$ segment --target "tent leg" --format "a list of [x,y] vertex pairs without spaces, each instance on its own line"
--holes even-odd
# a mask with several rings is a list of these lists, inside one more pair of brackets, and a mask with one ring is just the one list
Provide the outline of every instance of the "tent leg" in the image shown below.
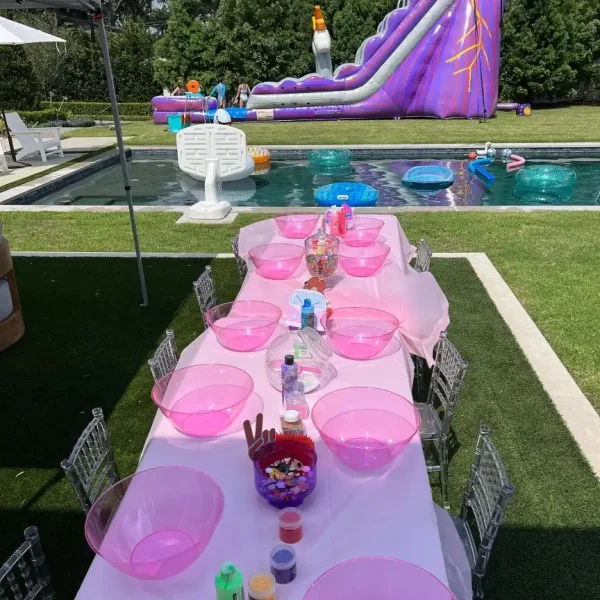
[[141,254],[132,197],[124,144],[122,133],[112,69],[102,11],[95,12],[94,17],[98,24],[99,37],[101,45],[107,81],[119,151],[122,174],[127,201],[129,209],[129,213],[137,260],[143,302],[141,303],[144,307],[148,305],[148,298]]

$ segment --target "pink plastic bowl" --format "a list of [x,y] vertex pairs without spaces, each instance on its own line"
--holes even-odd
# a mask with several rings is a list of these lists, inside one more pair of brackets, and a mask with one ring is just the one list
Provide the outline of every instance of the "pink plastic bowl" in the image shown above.
[[156,382],[152,391],[152,399],[177,430],[186,435],[196,437],[209,437],[217,435],[231,424],[241,412],[254,387],[253,379],[244,371],[232,366],[216,364],[205,364],[192,366],[174,371]]
[[320,217],[318,214],[298,213],[300,214],[289,214],[279,215],[275,217],[275,221],[282,236],[292,239],[305,239],[312,233]]
[[445,585],[434,576],[420,567],[404,561],[391,558],[369,557],[346,561],[329,570],[313,583],[305,595],[303,600],[325,600],[329,598],[346,598],[354,600],[425,600],[457,600]]
[[139,472],[119,482],[104,492],[93,505],[87,516],[85,524],[85,535],[91,549],[120,571],[136,578],[157,580],[172,577],[190,566],[206,548],[222,516],[224,505],[224,498],[219,484],[204,472],[186,467],[163,467]]
[[383,389],[368,387],[351,387],[332,392],[322,397],[315,405],[311,413],[313,422],[325,443],[335,456],[352,468],[363,470],[371,470],[383,467],[399,456],[420,428],[420,413],[410,401],[399,395]]
[[291,278],[302,261],[304,254],[304,248],[298,245],[283,243],[275,243],[254,247],[249,251],[249,255],[257,270],[260,275],[268,279],[282,280]]
[[235,351],[248,352],[260,349],[269,339],[273,334],[282,315],[281,309],[273,304],[260,301],[236,301],[217,306],[207,311],[205,318],[211,328],[215,333],[219,342],[226,348]]
[[345,243],[352,246],[368,246],[374,244],[377,240],[384,225],[384,221],[380,219],[369,217],[354,217],[354,228],[348,231],[343,237],[344,244]]
[[352,246],[344,243],[339,246],[339,262],[343,270],[351,276],[360,277],[369,277],[375,275],[382,267],[391,249],[385,244],[381,243],[377,243],[367,246]]
[[328,337],[336,351],[344,357],[356,360],[367,360],[375,358],[388,344],[399,326],[399,322],[393,315],[382,310],[362,307],[347,307],[333,310],[330,317],[323,316],[321,322],[325,329]]

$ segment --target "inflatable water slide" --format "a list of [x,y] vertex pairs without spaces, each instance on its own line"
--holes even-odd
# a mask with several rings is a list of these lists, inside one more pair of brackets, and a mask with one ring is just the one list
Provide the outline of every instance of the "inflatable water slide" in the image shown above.
[[[267,82],[256,85],[252,91],[246,109],[229,109],[234,120],[260,121],[277,120],[323,120],[421,117],[444,118],[479,118],[493,115],[497,106],[503,0],[412,0],[404,6],[405,0],[400,0],[399,7],[386,15],[375,35],[366,39],[360,47],[353,63],[342,65],[332,72],[329,34],[320,8],[316,6],[313,21],[313,50],[317,72],[298,79],[287,78],[279,82]],[[210,111],[191,111],[191,122],[201,122],[210,120]],[[165,122],[164,109],[158,110],[161,98],[154,98],[155,122]],[[162,98],[185,103],[185,99]]]

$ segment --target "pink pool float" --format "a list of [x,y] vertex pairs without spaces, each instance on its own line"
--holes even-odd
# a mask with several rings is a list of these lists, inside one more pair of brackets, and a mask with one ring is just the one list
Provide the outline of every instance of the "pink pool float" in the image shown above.
[[450,590],[437,578],[425,570],[413,564],[398,559],[381,557],[366,557],[346,561],[330,569],[315,581],[304,596],[304,600],[325,600],[331,598],[345,598],[357,600],[457,600]]
[[354,469],[363,470],[373,470],[386,466],[402,453],[420,427],[420,415],[418,409],[406,398],[390,391],[372,387],[352,387],[331,392],[317,401],[311,413],[313,422],[326,445],[337,458]]
[[263,277],[268,279],[281,280],[291,278],[301,263],[304,256],[304,251],[303,247],[293,244],[283,243],[276,243],[257,246],[249,250],[249,255],[259,274]]
[[333,310],[328,318],[323,315],[321,322],[332,345],[336,351],[344,357],[356,360],[367,360],[375,358],[388,345],[399,325],[399,321],[393,315],[382,310],[364,307],[348,307]]
[[348,274],[355,277],[371,277],[378,273],[384,264],[391,249],[385,244],[377,242],[368,246],[354,246],[344,243],[339,246],[339,263],[344,271]]
[[262,348],[274,333],[282,316],[282,310],[275,305],[260,301],[234,301],[217,306],[207,311],[205,318],[210,327],[215,333],[219,342],[227,349],[240,352],[251,352]]
[[343,238],[343,242],[351,246],[368,246],[374,244],[378,239],[381,231],[384,225],[384,221],[380,219],[369,217],[356,216],[354,219],[354,228],[347,231]]
[[216,436],[229,427],[241,412],[254,387],[253,379],[248,373],[235,367],[219,364],[202,364],[176,370],[157,381],[152,390],[152,398],[165,416],[177,430],[186,435],[194,437],[209,437]]
[[161,467],[140,472],[120,481],[105,491],[93,505],[87,516],[85,524],[85,535],[91,549],[120,571],[135,578],[157,580],[172,577],[189,567],[201,554],[207,546],[221,518],[224,507],[224,496],[218,483],[204,472],[186,467]]
[[314,230],[320,217],[320,214],[306,213],[298,213],[296,214],[283,214],[275,217],[275,221],[281,235],[290,239],[306,239]]
[[507,163],[506,170],[509,172],[517,170],[521,168],[525,165],[525,158],[514,154],[510,154],[510,162]]

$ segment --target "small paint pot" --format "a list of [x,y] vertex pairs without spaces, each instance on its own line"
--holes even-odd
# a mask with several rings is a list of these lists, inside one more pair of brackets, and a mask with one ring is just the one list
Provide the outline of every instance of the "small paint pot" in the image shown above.
[[276,600],[276,584],[274,576],[269,573],[256,573],[250,577],[248,584],[248,592],[249,600]]
[[300,542],[303,536],[303,532],[302,513],[298,508],[283,508],[279,513],[279,539],[285,544],[294,544]]
[[270,559],[270,570],[275,579],[278,584],[287,584],[295,580],[297,574],[296,561],[296,555],[294,550],[290,545],[281,544],[274,547],[271,552]]

